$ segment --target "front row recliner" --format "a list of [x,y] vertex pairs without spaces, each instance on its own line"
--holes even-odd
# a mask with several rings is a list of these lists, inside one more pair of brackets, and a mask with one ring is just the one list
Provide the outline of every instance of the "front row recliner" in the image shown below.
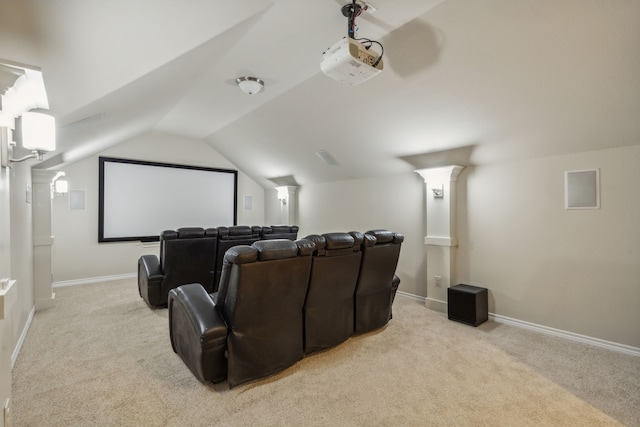
[[250,245],[235,246],[226,251],[218,292],[210,293],[197,283],[177,287],[169,292],[169,321],[171,346],[200,381],[220,382],[227,378],[230,388],[272,374],[291,366],[307,354],[332,347],[348,339],[351,335],[364,333],[384,326],[391,317],[391,305],[400,280],[394,275],[403,235],[383,230],[372,230],[363,235],[357,232],[314,235],[294,242],[289,240],[260,240]]
[[166,307],[169,290],[186,283],[199,283],[212,293],[215,286],[215,268],[218,234],[218,230],[214,228],[185,227],[174,230],[163,231],[160,236],[160,256],[152,255],[142,255],[138,261],[138,286],[140,295],[150,307]]
[[185,227],[174,230],[165,230],[160,235],[160,252],[159,257],[155,255],[143,255],[138,260],[138,285],[140,295],[151,308],[167,307],[168,291],[183,284],[200,283],[210,293],[217,290],[222,270],[223,258],[227,249],[239,245],[250,245],[257,240],[283,238],[295,241],[297,237],[298,227],[294,225],[273,225],[268,227],[254,226],[234,226],[213,228]]

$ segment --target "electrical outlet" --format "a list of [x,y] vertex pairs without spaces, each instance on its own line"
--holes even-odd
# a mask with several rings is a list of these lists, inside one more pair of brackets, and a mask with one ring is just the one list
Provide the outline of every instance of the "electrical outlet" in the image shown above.
[[442,278],[443,277],[439,275],[435,275],[435,286],[437,287],[441,287]]

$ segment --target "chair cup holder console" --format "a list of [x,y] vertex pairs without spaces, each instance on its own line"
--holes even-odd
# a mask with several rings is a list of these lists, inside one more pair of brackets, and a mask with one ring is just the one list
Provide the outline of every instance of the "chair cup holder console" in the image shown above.
[[363,234],[358,232],[311,235],[299,240],[287,239],[286,230],[272,230],[264,235],[280,237],[231,246],[224,252],[217,290],[212,291],[197,281],[178,286],[168,291],[169,327],[172,348],[200,381],[217,383],[225,380],[232,387],[274,374],[287,368],[309,354],[336,346],[355,334],[360,334],[381,328],[392,318],[392,305],[399,282],[395,272],[404,236],[385,230],[372,230]]

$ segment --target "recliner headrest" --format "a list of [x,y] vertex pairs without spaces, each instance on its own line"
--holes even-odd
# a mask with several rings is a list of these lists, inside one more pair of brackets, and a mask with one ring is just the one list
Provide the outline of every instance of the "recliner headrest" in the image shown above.
[[378,244],[392,242],[393,240],[393,232],[386,230],[379,229],[377,230],[370,230],[365,233],[366,234],[372,235],[375,237]]
[[238,245],[230,248],[226,251],[223,260],[224,264],[242,264],[254,262],[258,259],[258,253],[257,249],[247,245]]
[[404,239],[404,235],[387,230],[377,229],[379,230],[371,230],[364,233],[371,235],[375,237],[377,241],[377,244],[386,243],[391,243],[398,244],[402,243]]
[[180,239],[197,238],[201,238],[205,236],[205,230],[200,227],[184,227],[176,230],[178,235],[179,240]]
[[347,233],[336,232],[334,233],[326,233],[322,235],[326,240],[326,249],[331,250],[351,248],[353,247],[355,242],[353,236]]
[[263,227],[263,231],[265,235],[271,233],[275,234],[284,233],[291,233],[298,232],[299,229],[298,226],[280,225],[273,225],[269,226]]
[[249,235],[252,233],[251,228],[250,226],[230,226],[232,227],[228,227],[229,233],[230,236]]
[[161,240],[170,240],[177,239],[178,237],[178,233],[174,230],[165,230],[161,232],[160,237]]
[[236,239],[248,237],[255,237],[259,236],[262,227],[256,226],[241,226],[218,227],[218,238],[229,240],[230,239]]
[[285,239],[276,239],[272,240],[263,240],[252,243],[252,247],[256,249],[258,253],[258,259],[262,261],[292,258],[297,256],[299,250],[298,246],[295,242]]

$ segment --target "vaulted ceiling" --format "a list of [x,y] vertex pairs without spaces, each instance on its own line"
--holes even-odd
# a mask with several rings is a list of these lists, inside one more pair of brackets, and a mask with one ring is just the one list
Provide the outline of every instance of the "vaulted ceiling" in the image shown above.
[[[59,168],[149,131],[164,132],[206,141],[259,183],[271,187],[274,182],[303,184],[400,173],[445,163],[476,164],[640,144],[640,3],[635,0],[474,0],[371,0],[377,11],[357,18],[358,36],[379,40],[384,46],[384,72],[359,86],[342,86],[319,71],[323,51],[347,34],[347,20],[341,13],[342,0],[109,0],[0,0],[0,58],[41,67],[52,113],[59,124],[58,149],[38,167]],[[249,97],[235,87],[235,77],[252,75],[265,80],[265,90]],[[340,165],[327,167],[314,153],[326,149]]]

